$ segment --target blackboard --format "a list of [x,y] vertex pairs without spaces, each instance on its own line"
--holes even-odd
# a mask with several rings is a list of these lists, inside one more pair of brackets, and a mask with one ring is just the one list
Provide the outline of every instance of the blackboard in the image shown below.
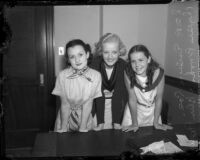
[[167,75],[178,78],[194,82],[200,82],[200,75],[197,73],[200,72],[199,59],[199,44],[198,40],[199,36],[198,26],[199,20],[199,2],[195,1],[188,1],[182,2],[173,2],[169,4],[168,14],[167,27],[166,49],[165,66],[165,71]]
[[[199,22],[199,2],[195,1],[172,1],[168,6],[168,13],[166,39],[166,45],[165,68],[165,73],[174,83],[167,83],[165,90],[164,98],[168,103],[169,107],[168,116],[168,122],[173,124],[180,123],[200,123],[200,98],[196,92],[191,92],[188,88],[188,86],[199,86],[194,84],[200,83],[200,70],[199,62],[200,58],[199,55],[199,32],[198,28]],[[199,92],[199,89],[196,91]]]
[[168,105],[169,106],[167,115],[167,119],[168,123],[175,124],[197,123],[200,123],[200,102],[198,98],[198,95],[181,89],[174,87],[175,86],[166,85],[164,94],[164,98]]

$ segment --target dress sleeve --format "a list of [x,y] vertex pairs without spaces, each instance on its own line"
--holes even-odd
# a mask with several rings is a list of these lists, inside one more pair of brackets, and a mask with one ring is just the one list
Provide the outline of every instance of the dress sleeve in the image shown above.
[[63,87],[64,88],[62,81],[62,75],[60,72],[58,76],[57,75],[55,86],[52,92],[53,95],[62,96],[64,95]]
[[92,96],[93,99],[99,97],[103,96],[102,95],[101,88],[102,84],[102,80],[101,75],[98,71],[98,73],[95,80],[93,91],[94,94]]

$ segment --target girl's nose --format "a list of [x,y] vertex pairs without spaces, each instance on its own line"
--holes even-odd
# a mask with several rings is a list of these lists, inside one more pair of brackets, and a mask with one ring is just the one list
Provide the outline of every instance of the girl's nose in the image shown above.
[[77,64],[80,60],[80,58],[76,57],[75,60],[75,61]]
[[112,58],[112,53],[109,53],[108,58]]
[[139,66],[139,62],[135,62],[137,68]]

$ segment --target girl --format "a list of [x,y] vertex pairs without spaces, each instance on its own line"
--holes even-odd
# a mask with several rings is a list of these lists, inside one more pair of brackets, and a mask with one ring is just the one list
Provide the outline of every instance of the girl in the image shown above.
[[164,70],[160,67],[158,63],[153,60],[151,55],[147,48],[143,45],[136,45],[131,48],[128,54],[128,63],[124,74],[126,87],[128,91],[129,97],[128,103],[129,105],[129,109],[127,106],[124,116],[123,122],[123,126],[122,131],[129,131],[133,130],[135,133],[139,128],[141,126],[149,126],[153,125],[157,129],[165,130],[172,129],[172,127],[164,124],[162,124],[160,115],[162,107],[162,99],[164,87]]
[[128,95],[126,90],[123,76],[126,62],[122,59],[118,57],[122,56],[126,54],[126,49],[124,45],[117,34],[108,33],[101,37],[99,41],[96,45],[95,52],[95,57],[92,62],[91,67],[97,70],[101,73],[102,79],[102,97],[96,98],[94,101],[93,111],[93,115],[97,114],[96,115],[97,119],[97,127],[93,129],[97,131],[104,129],[114,127],[114,129],[121,129],[121,124],[123,116],[125,106],[127,102],[127,95]]
[[101,96],[101,77],[100,73],[88,67],[87,63],[90,56],[90,46],[79,39],[75,39],[70,41],[66,44],[66,51],[65,55],[67,62],[67,68],[60,72],[57,78],[56,82],[55,87],[51,93],[59,96],[61,100],[61,106],[58,112],[55,124],[55,132],[63,132],[74,131],[87,132],[91,124],[91,117],[90,115],[92,107],[93,99]]

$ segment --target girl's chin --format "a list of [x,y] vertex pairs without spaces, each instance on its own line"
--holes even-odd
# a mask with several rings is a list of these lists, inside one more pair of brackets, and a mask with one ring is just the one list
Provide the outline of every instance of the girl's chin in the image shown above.
[[138,75],[140,75],[144,73],[142,71],[138,71],[138,70],[134,72]]
[[105,65],[107,68],[111,68],[116,64],[114,63],[105,63]]
[[85,68],[87,66],[75,66],[77,67],[72,67],[77,70],[81,70]]
[[144,77],[147,76],[143,73],[140,73],[136,72],[136,75]]

